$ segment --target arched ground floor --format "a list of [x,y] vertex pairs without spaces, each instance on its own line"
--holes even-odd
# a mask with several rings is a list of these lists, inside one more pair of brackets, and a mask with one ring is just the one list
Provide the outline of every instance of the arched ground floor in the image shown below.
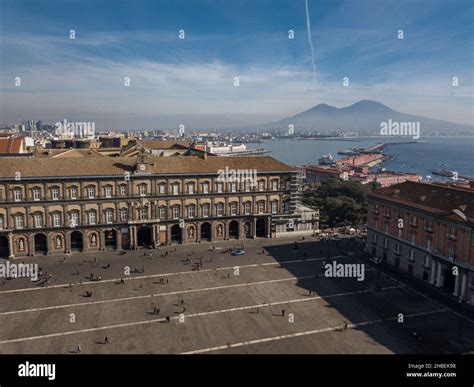
[[83,228],[77,227],[72,229],[31,231],[0,233],[0,258],[12,258],[30,256],[63,254],[112,250],[122,250],[146,248],[157,248],[164,245],[209,242],[228,240],[240,240],[250,238],[269,238],[273,236],[271,216],[260,216],[262,217],[220,218],[156,223],[130,224],[119,227],[95,228]]

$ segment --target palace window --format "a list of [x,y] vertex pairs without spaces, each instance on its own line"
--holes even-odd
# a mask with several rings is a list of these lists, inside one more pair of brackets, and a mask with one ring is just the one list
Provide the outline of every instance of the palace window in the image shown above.
[[140,209],[139,214],[140,220],[147,220],[148,216],[148,210],[146,209]]
[[14,197],[14,201],[18,202],[22,200],[22,193],[21,189],[16,189],[13,191]]
[[216,184],[217,190],[218,193],[222,193],[223,191],[223,183],[218,183]]
[[87,188],[88,196],[89,199],[94,199],[96,195],[96,192],[95,187],[92,186]]
[[60,221],[62,220],[61,213],[57,212],[53,214],[53,227],[60,227],[62,222]]
[[401,251],[400,245],[399,243],[395,243],[395,251],[394,249],[395,254],[399,254],[398,255],[400,254],[400,249]]
[[429,220],[428,219],[425,223],[425,230],[429,232],[432,231],[433,231],[433,221]]
[[251,182],[248,180],[246,180],[245,183],[245,190],[246,192],[250,192],[251,190]]
[[43,226],[43,215],[41,214],[36,214],[33,216],[34,220],[34,224],[35,228],[42,228]]
[[71,187],[70,190],[70,198],[74,200],[77,199],[78,195],[77,194],[78,192],[77,187]]
[[424,259],[424,264],[422,265],[426,268],[427,268],[431,265],[430,264],[431,259],[429,255],[426,255]]
[[272,189],[273,191],[277,191],[278,189],[278,180],[272,180]]
[[0,215],[0,230],[3,230],[4,228],[4,219],[3,215]]
[[432,242],[432,237],[427,237],[426,244],[426,248],[427,250],[431,250]]
[[260,213],[260,214],[265,212],[265,202],[261,201],[257,204],[258,213]]
[[196,209],[195,205],[192,205],[188,206],[188,216],[189,218],[193,218],[195,217]]
[[173,183],[172,189],[173,195],[179,195],[179,184],[175,183],[174,185]]
[[39,201],[41,198],[41,193],[40,189],[36,188],[32,190],[33,198],[34,201]]
[[97,221],[97,216],[96,211],[90,211],[88,214],[88,218],[90,226],[91,225],[95,225]]
[[258,183],[258,190],[260,191],[264,191],[265,189],[265,182],[264,180],[260,180]]
[[166,184],[162,183],[160,184],[159,184],[158,188],[159,194],[166,194]]
[[172,209],[172,213],[173,219],[179,219],[180,215],[180,207],[178,206],[174,206]]
[[216,205],[217,209],[217,216],[221,217],[222,216],[224,215],[224,205],[222,203],[219,203]]
[[53,200],[59,200],[59,188],[57,187],[53,187],[51,190],[51,195]]
[[120,211],[120,218],[122,222],[126,222],[128,219],[128,210],[126,208],[122,208]]
[[79,213],[76,211],[72,212],[71,213],[71,227],[75,227],[79,225]]
[[188,194],[193,195],[195,192],[195,187],[194,183],[190,183],[189,185],[188,183]]
[[147,185],[145,184],[141,184],[139,187],[139,195],[142,196],[146,196],[147,194]]
[[232,182],[231,185],[231,192],[235,193],[236,191],[237,193],[237,182]]
[[278,203],[277,201],[273,201],[271,204],[271,208],[272,214],[276,214],[278,211]]
[[110,186],[106,186],[104,190],[105,192],[105,197],[107,198],[111,198],[112,196],[112,187]]
[[230,206],[230,210],[231,216],[236,216],[237,214],[237,204],[235,203],[231,203]]
[[202,211],[203,217],[209,217],[209,204],[203,204],[202,207]]
[[112,224],[114,221],[114,211],[110,209],[109,209],[105,211],[106,219],[106,223],[108,224]]
[[202,184],[202,192],[205,194],[209,193],[209,183],[206,182]]
[[126,196],[127,194],[127,186],[123,184],[119,186],[119,191],[121,196]]
[[166,207],[163,206],[159,208],[159,215],[160,219],[166,219],[167,217],[167,211]]
[[244,211],[245,215],[250,215],[251,213],[251,204],[250,202],[246,202],[245,204],[244,202]]

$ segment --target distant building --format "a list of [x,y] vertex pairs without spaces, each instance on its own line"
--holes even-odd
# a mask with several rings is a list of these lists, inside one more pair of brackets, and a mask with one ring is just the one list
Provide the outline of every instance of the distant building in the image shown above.
[[[122,149],[121,156],[128,157],[136,156],[143,151],[149,155],[158,156],[168,156],[189,155],[194,154],[191,142],[178,140],[155,140],[138,140],[130,141],[128,145]],[[199,151],[196,153],[202,154],[203,152]]]
[[324,183],[331,179],[337,179],[347,180],[349,179],[349,175],[348,171],[343,170],[333,167],[321,166],[309,165],[304,167],[305,169],[305,182],[315,184],[319,184]]
[[458,188],[440,184],[431,184],[411,182],[406,182],[385,188],[378,189],[368,195],[368,215],[366,251],[384,262],[437,288],[463,301],[474,304],[474,189]]
[[365,184],[374,182],[378,183],[382,187],[386,187],[397,184],[407,182],[405,181],[421,182],[422,178],[420,175],[410,173],[387,171],[379,171],[381,172],[367,173],[359,173],[355,172],[349,175],[349,180],[362,182],[360,183]]

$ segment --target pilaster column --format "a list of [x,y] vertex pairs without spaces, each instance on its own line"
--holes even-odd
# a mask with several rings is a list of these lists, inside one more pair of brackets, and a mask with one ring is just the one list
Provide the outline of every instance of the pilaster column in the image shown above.
[[100,246],[100,250],[103,251],[105,250],[105,230],[99,230]]
[[[29,253],[28,255],[30,256],[34,256],[36,254],[35,249],[35,247],[34,238],[32,233],[31,233],[29,234],[28,235]],[[49,249],[48,247],[48,251],[49,253]]]
[[9,258],[14,258],[13,241],[12,236],[13,238],[13,234],[10,232],[8,235],[9,250],[10,256],[9,254]]
[[455,276],[455,280],[453,296],[457,296],[458,294],[459,282],[459,278],[461,275],[461,273],[457,272],[459,273]]
[[442,265],[439,261],[437,264],[437,276],[436,287],[441,287],[441,277]]
[[434,285],[435,284],[436,268],[437,262],[433,259],[432,258],[431,265],[431,273],[430,284]]
[[460,298],[464,300],[465,300],[466,295],[467,279],[467,274],[463,272],[462,274],[461,289]]
[[68,231],[66,232],[65,233],[64,243],[65,251],[68,254],[72,253],[71,252],[71,231]]
[[121,228],[118,228],[115,230],[116,234],[116,250],[122,250],[122,235]]

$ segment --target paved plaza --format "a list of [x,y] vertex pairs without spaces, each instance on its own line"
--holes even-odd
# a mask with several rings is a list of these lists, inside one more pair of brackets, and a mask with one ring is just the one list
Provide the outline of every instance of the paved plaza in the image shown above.
[[[359,354],[466,353],[474,350],[474,322],[456,312],[368,264],[364,258],[348,253],[357,250],[356,240],[343,239],[330,244],[309,236],[296,244],[293,239],[262,239],[166,247],[158,250],[139,250],[122,254],[110,251],[97,254],[75,254],[65,257],[43,256],[25,259],[24,263],[38,263],[45,277],[51,276],[47,286],[24,279],[3,280],[0,290],[0,353],[41,353],[76,354],[80,345],[80,353],[223,353],[284,353]],[[328,256],[336,263],[365,263],[365,277],[362,282],[355,278],[339,277],[327,278],[322,268]],[[243,244],[246,254],[232,257],[229,250]],[[128,266],[131,275],[125,275]]]

